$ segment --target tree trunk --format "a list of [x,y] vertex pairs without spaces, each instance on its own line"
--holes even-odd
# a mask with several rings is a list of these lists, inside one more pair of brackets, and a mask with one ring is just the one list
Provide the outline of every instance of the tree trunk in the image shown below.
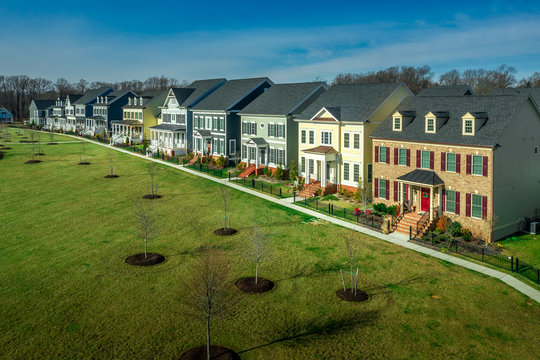
[[354,292],[354,278],[353,265],[352,260],[350,265],[351,287],[351,292]]
[[258,269],[259,263],[257,260],[256,267],[255,282],[256,285],[258,281]]
[[210,360],[210,339],[211,341],[210,334],[210,319],[211,318],[207,317],[207,360]]
[[147,257],[147,240],[145,237],[145,260]]

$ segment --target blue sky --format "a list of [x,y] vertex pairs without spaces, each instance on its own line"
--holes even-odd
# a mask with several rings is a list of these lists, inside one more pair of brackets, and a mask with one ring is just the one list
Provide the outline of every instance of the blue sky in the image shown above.
[[502,64],[515,66],[520,78],[540,69],[540,1],[429,1],[422,2],[362,1],[234,1],[108,1],[72,2],[13,1],[0,1],[0,44],[2,51],[0,62],[0,75],[24,74],[54,79],[62,76],[73,82],[79,79],[111,81],[142,79],[156,75],[163,75],[189,81],[202,78],[268,76],[276,82],[309,81],[319,78],[331,80],[340,72],[359,72],[375,70],[394,65],[431,65],[436,75],[454,68],[461,69],[484,67],[490,69]]

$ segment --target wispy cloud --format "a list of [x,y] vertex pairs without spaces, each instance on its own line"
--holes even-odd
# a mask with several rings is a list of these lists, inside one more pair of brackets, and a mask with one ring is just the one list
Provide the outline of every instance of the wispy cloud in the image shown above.
[[463,14],[457,14],[443,25],[435,25],[428,22],[418,22],[409,24],[386,22],[356,25],[286,29],[261,28],[248,31],[203,31],[164,35],[148,35],[111,32],[83,19],[37,19],[31,29],[20,27],[9,30],[0,30],[0,46],[8,52],[8,58],[2,59],[2,73],[22,73],[54,79],[63,75],[69,79],[107,80],[140,79],[159,74],[190,80],[201,78],[224,76],[229,78],[266,75],[278,82],[313,80],[317,76],[331,80],[337,73],[367,71],[395,65],[416,65],[429,64],[437,71],[468,67],[487,67],[502,63],[513,65],[522,71],[529,71],[537,66],[540,53],[540,30],[536,18],[524,16],[506,17],[482,21],[472,20]]

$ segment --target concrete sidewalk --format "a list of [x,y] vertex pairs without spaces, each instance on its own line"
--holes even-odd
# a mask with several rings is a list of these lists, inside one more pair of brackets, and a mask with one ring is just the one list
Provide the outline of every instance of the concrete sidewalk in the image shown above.
[[539,291],[508,274],[479,264],[474,263],[428,248],[409,242],[407,235],[396,233],[391,233],[386,235],[371,229],[367,228],[345,221],[293,204],[293,198],[279,199],[228,181],[228,179],[219,179],[209,175],[178,165],[169,162],[151,158],[143,155],[109,145],[70,135],[66,135],[87,141],[105,147],[164,165],[216,182],[222,183],[230,187],[272,202],[329,222],[334,224],[360,232],[397,245],[440,259],[495,278],[500,280],[522,293],[540,303],[540,291]]

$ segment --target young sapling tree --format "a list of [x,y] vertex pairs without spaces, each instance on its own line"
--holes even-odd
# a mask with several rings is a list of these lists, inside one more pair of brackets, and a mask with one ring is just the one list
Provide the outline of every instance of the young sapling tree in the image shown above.
[[255,284],[259,283],[258,282],[258,276],[259,264],[264,260],[270,255],[270,239],[269,235],[261,231],[259,225],[255,223],[253,236],[251,236],[249,245],[246,254],[247,258],[255,264]]
[[144,242],[144,252],[145,260],[147,257],[147,245],[148,241],[152,240],[159,235],[160,230],[157,224],[158,215],[150,205],[146,204],[140,201],[135,204],[133,212],[136,230],[137,234]]
[[345,251],[347,258],[350,271],[351,290],[355,295],[357,294],[358,272],[358,268],[356,268],[356,282],[355,279],[355,267],[360,246],[357,233],[353,231],[345,236],[343,242],[343,247]]

